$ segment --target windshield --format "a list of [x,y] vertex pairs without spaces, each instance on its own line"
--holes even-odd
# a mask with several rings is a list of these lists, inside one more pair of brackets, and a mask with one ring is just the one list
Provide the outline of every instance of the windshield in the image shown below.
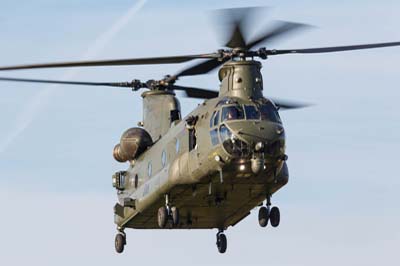
[[261,119],[264,120],[281,123],[281,121],[278,113],[275,107],[270,103],[266,103],[259,106],[259,107],[261,114]]
[[252,105],[246,105],[244,106],[246,115],[246,119],[251,120],[259,120],[260,118],[260,113],[257,109],[256,106]]
[[223,107],[222,112],[222,116],[221,120],[224,121],[229,120],[233,120],[244,119],[244,113],[243,108],[239,105],[231,105],[233,106],[229,106]]
[[230,154],[236,156],[248,156],[250,152],[249,146],[244,142],[240,140],[223,124],[220,127],[220,136],[224,149]]

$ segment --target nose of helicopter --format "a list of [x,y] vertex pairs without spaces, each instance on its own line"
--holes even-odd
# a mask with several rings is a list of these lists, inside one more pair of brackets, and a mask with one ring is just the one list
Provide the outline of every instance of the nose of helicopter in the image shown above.
[[248,143],[254,143],[262,142],[268,144],[273,143],[279,141],[284,143],[285,137],[285,132],[282,124],[270,121],[230,121],[227,125],[232,131],[233,133],[241,138]]

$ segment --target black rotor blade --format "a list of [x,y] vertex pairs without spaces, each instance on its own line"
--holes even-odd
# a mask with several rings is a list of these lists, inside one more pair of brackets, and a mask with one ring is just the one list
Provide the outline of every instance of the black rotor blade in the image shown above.
[[213,18],[215,22],[216,26],[221,27],[221,31],[219,32],[218,36],[223,36],[222,38],[224,46],[234,49],[235,48],[246,48],[246,38],[249,32],[252,27],[252,22],[259,20],[259,15],[265,15],[265,11],[269,8],[265,7],[242,7],[240,8],[221,9],[213,11]]
[[280,109],[285,110],[292,109],[296,109],[303,108],[311,106],[311,104],[297,102],[285,100],[270,98],[269,99]]
[[180,90],[185,92],[187,97],[193,98],[204,99],[209,99],[218,97],[219,93],[218,91],[214,91],[206,89],[191,87],[179,86],[173,85],[172,87],[171,85],[171,89],[176,90]]
[[400,46],[400,42],[389,42],[385,43],[365,44],[359,45],[341,46],[331,47],[311,48],[305,49],[301,49],[279,50],[270,50],[270,55],[291,54],[307,54],[322,53],[337,52],[355,50],[369,49],[396,46]]
[[210,59],[200,63],[196,64],[185,69],[175,75],[175,77],[188,76],[204,74],[208,73],[214,69],[220,66],[229,60],[228,58],[223,58],[225,59]]
[[239,48],[244,48],[246,47],[246,43],[241,29],[240,24],[236,24],[238,25],[235,25],[232,35],[230,39],[225,45],[227,47],[232,48],[236,48],[241,47]]
[[132,87],[132,83],[128,82],[92,82],[72,81],[51,80],[35,79],[26,79],[18,78],[0,77],[0,81],[20,82],[37,83],[55,84],[76,85],[100,86],[123,87],[126,88],[130,88]]
[[275,25],[272,28],[268,29],[257,37],[255,38],[247,44],[246,48],[249,49],[253,48],[253,47],[265,42],[270,42],[275,40],[279,38],[282,38],[289,35],[294,33],[297,31],[303,30],[311,26],[305,24],[297,23],[282,21],[277,21]]
[[12,66],[0,67],[0,71],[9,70],[31,69],[44,68],[50,68],[73,67],[78,67],[101,66],[111,66],[134,65],[161,64],[168,64],[181,63],[193,60],[193,59],[216,58],[220,55],[216,53],[212,53],[210,54],[189,55],[166,57],[140,58],[126,59],[108,60],[86,61],[68,62],[50,63],[36,64],[22,65]]

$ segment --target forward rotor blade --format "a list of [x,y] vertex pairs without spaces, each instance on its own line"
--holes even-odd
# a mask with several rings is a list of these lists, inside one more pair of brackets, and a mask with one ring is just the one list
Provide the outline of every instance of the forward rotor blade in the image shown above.
[[214,69],[220,66],[229,60],[228,58],[225,58],[221,60],[219,59],[210,59],[200,63],[194,65],[183,70],[174,76],[177,76],[175,77],[188,76],[204,74],[208,73]]
[[314,48],[302,49],[280,50],[272,50],[270,51],[270,55],[291,54],[307,54],[322,53],[337,52],[355,50],[356,50],[379,48],[396,46],[400,46],[400,42],[389,42],[387,43],[382,43],[368,44],[356,45],[344,46],[328,47]]
[[73,67],[78,67],[101,66],[111,66],[134,65],[161,64],[168,64],[181,63],[193,60],[193,59],[218,58],[220,54],[214,53],[209,54],[189,55],[180,56],[164,57],[142,58],[125,59],[109,60],[86,61],[68,62],[50,63],[36,64],[22,65],[12,66],[0,67],[0,71],[9,70],[31,69],[44,68],[50,68]]
[[253,22],[257,21],[262,13],[264,17],[267,10],[268,12],[268,7],[239,7],[241,8],[220,9],[213,12],[212,17],[214,18],[216,26],[221,27],[221,31],[219,32],[218,36],[222,36],[222,42],[225,46],[233,49],[236,48],[246,48],[247,43],[246,38],[252,27]]
[[233,30],[233,31],[232,35],[230,39],[225,45],[226,47],[233,48],[237,48],[239,47],[244,48],[246,47],[246,43],[241,29],[240,24],[236,24]]
[[71,81],[50,80],[34,79],[10,78],[6,77],[0,77],[0,81],[20,82],[35,83],[57,84],[74,85],[78,85],[99,86],[104,86],[119,87],[130,88],[132,87],[132,83],[128,82],[91,82]]
[[270,98],[269,99],[280,109],[285,110],[292,109],[296,109],[303,108],[311,106],[311,104],[297,102],[285,100]]
[[193,98],[204,99],[209,99],[218,97],[219,93],[218,91],[213,91],[211,90],[198,88],[181,86],[175,86],[175,85],[171,87],[173,90],[180,90],[185,92],[187,97]]
[[297,23],[282,21],[278,21],[272,28],[267,30],[254,39],[248,43],[246,47],[248,50],[262,43],[274,41],[276,39],[284,37],[294,33],[297,31],[303,30],[310,27],[309,25]]

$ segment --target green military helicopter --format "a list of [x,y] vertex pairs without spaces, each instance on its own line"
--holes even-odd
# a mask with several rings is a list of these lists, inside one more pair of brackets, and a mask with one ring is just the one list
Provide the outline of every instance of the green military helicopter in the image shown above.
[[[215,53],[166,57],[38,64],[2,67],[0,71],[43,68],[134,65],[183,63],[196,59],[204,59],[200,63],[193,65],[174,75],[158,80],[123,82],[92,82],[7,78],[0,78],[1,81],[31,82],[76,85],[105,86],[130,88],[134,91],[148,89],[143,94],[143,120],[137,127],[126,130],[112,152],[118,162],[129,162],[129,168],[112,175],[112,184],[117,189],[118,201],[113,209],[118,232],[115,239],[116,252],[122,253],[127,242],[124,230],[128,228],[143,229],[218,229],[216,246],[221,254],[227,250],[227,238],[223,232],[230,226],[234,226],[247,216],[253,208],[259,206],[258,223],[264,228],[269,222],[273,228],[280,224],[280,212],[278,206],[271,207],[271,196],[288,182],[289,175],[285,150],[285,133],[278,111],[282,109],[302,108],[304,104],[268,99],[263,96],[263,82],[260,63],[253,58],[266,59],[270,56],[289,54],[313,54],[395,46],[399,46],[400,42],[303,49],[273,50],[262,48],[255,50],[253,48],[304,28],[307,25],[287,22],[279,22],[249,41],[245,36],[245,23],[254,13],[254,8],[223,10],[219,15],[227,20],[229,27],[226,48]],[[219,67],[220,91],[174,85],[180,77],[207,73]],[[183,91],[189,97],[206,100],[185,117],[181,118],[180,104],[174,91]]]

